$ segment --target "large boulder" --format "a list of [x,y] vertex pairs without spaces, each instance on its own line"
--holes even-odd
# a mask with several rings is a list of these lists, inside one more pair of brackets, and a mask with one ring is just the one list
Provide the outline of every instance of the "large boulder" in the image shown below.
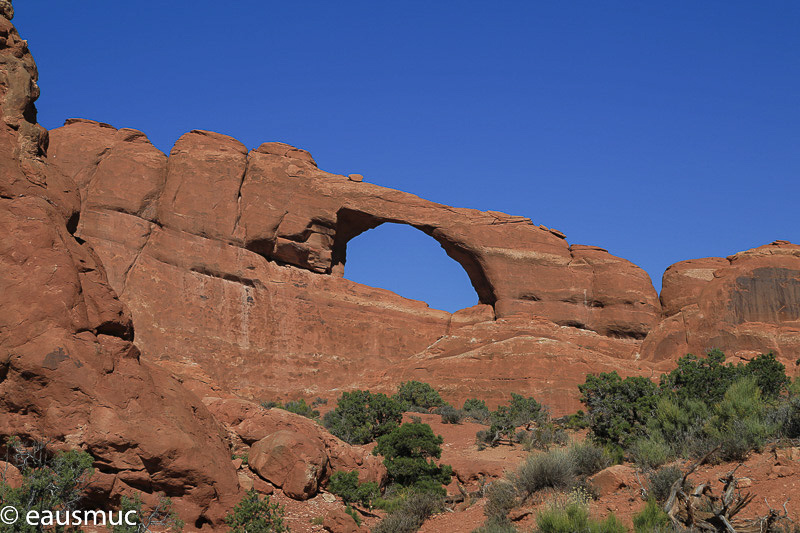
[[319,442],[303,434],[282,430],[260,440],[251,447],[248,460],[250,467],[264,479],[281,488],[286,495],[294,499],[305,500],[317,494],[321,482],[328,472],[328,459],[324,449]]
[[[382,485],[386,480],[386,470],[380,458],[373,455],[366,447],[349,445],[332,435],[323,428],[309,419],[281,409],[266,409],[255,403],[236,398],[225,398],[206,396],[202,400],[214,415],[228,430],[245,444],[252,446],[249,453],[249,465],[253,465],[253,451],[257,444],[267,442],[269,438],[279,433],[294,435],[303,449],[322,450],[325,457],[317,460],[317,471],[321,476],[316,479],[320,482],[336,470],[359,471],[359,477],[362,482],[372,481]],[[269,478],[262,473],[262,477],[282,487],[282,480]],[[266,450],[266,444],[261,444],[258,449],[262,452]],[[315,452],[307,454],[309,458],[319,457]],[[285,464],[289,459],[281,459]],[[306,494],[301,491],[296,494]]]
[[614,465],[598,472],[586,480],[595,490],[600,497],[604,497],[624,488],[637,486],[636,475],[636,470],[630,466],[624,465]]
[[336,507],[327,512],[323,520],[323,529],[329,533],[357,533],[362,530],[356,523],[352,516],[351,516],[341,507]]

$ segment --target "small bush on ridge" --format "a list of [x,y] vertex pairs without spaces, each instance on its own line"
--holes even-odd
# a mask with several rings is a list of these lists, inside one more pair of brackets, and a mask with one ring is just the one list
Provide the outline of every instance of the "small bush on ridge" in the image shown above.
[[524,499],[544,488],[565,489],[572,487],[575,482],[575,467],[574,460],[566,450],[560,449],[555,449],[548,452],[530,455],[509,478]]
[[505,480],[501,479],[492,483],[487,490],[487,501],[484,509],[484,513],[489,521],[493,520],[497,522],[507,521],[507,515],[515,506],[517,502],[517,491],[513,484]]
[[537,531],[541,533],[576,533],[580,532],[593,533],[627,533],[627,528],[611,513],[602,521],[593,520],[589,516],[587,505],[580,502],[571,501],[564,503],[553,503],[538,513],[536,517]]
[[358,503],[367,508],[371,508],[375,499],[380,496],[379,488],[377,482],[368,482],[360,483],[358,477],[358,471],[351,471],[349,472],[340,470],[333,473],[328,484],[328,491],[336,495],[341,497],[345,504]]
[[588,477],[606,468],[612,464],[612,460],[608,452],[603,448],[598,446],[587,440],[581,443],[576,442],[571,445],[568,450],[573,466],[576,475],[582,477]]
[[476,399],[472,398],[465,401],[462,410],[466,417],[472,418],[474,420],[479,423],[488,423],[490,418],[490,411],[483,400]]
[[270,502],[269,496],[260,497],[254,489],[250,489],[229,515],[225,517],[225,522],[230,528],[230,533],[280,533],[289,532],[288,528],[284,523],[284,509],[280,504]]
[[453,407],[449,405],[445,405],[437,409],[436,412],[437,414],[441,415],[441,419],[442,423],[447,424],[461,424],[465,416],[464,412]]
[[429,492],[444,496],[446,492],[442,485],[449,484],[452,476],[452,468],[448,465],[437,465],[432,458],[441,458],[441,445],[443,441],[442,436],[436,436],[428,424],[416,423],[405,423],[391,432],[378,438],[378,444],[373,450],[373,454],[381,454],[384,458],[384,462],[391,480],[403,486],[412,486],[420,492]]
[[663,440],[659,435],[651,436],[639,439],[631,446],[630,451],[633,462],[643,470],[648,471],[667,463],[671,455],[671,448]]
[[380,436],[388,433],[398,426],[402,418],[402,409],[398,403],[384,394],[360,390],[343,393],[339,400],[335,409],[327,413],[323,418],[323,424],[334,435],[351,444],[367,444]]
[[435,513],[441,510],[443,505],[443,498],[433,496],[429,494],[418,494],[412,493],[403,501],[400,507],[393,511],[388,515],[373,529],[373,533],[412,533],[418,530],[425,520]]
[[440,395],[432,386],[427,383],[412,380],[413,381],[402,382],[397,392],[392,398],[401,405],[404,411],[408,411],[429,412],[431,409],[444,406],[445,402]]
[[650,497],[655,499],[657,502],[662,503],[666,501],[670,494],[673,483],[683,477],[683,472],[678,468],[674,466],[667,466],[659,469],[650,474],[648,481],[648,493]]

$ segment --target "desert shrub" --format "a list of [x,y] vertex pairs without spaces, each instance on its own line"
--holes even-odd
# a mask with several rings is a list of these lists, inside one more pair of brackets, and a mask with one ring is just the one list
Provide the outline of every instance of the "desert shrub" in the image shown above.
[[510,443],[514,442],[516,428],[525,425],[526,429],[530,429],[533,423],[542,423],[547,422],[549,418],[546,409],[532,397],[526,398],[520,394],[511,393],[511,400],[508,406],[502,405],[489,415],[490,428],[488,432],[491,437],[491,446],[497,445],[504,438]]
[[579,410],[575,413],[562,417],[558,419],[564,428],[576,430],[585,429],[589,427],[589,422],[586,414],[583,410]]
[[266,400],[261,402],[261,407],[268,410],[274,408],[279,408],[283,405],[280,402],[271,400]]
[[320,405],[327,405],[328,401],[328,400],[321,397],[318,397],[314,399],[312,403],[312,407],[317,407]]
[[342,394],[335,409],[326,413],[323,419],[324,426],[332,433],[343,440],[351,444],[366,444],[380,436],[388,433],[398,426],[402,418],[402,410],[400,405],[392,399],[381,393],[374,394],[368,391],[356,390],[351,392],[346,392]]
[[447,424],[460,424],[465,417],[464,412],[453,407],[449,405],[445,405],[437,409],[437,414],[441,415],[441,419],[442,423]]
[[745,376],[752,376],[765,399],[771,401],[779,397],[782,393],[788,389],[791,383],[790,378],[786,375],[785,366],[775,359],[775,354],[771,353],[760,355],[745,364],[741,372]]
[[658,398],[656,385],[645,377],[628,377],[623,380],[616,372],[587,375],[585,384],[579,385],[581,401],[587,408],[587,417],[593,438],[601,443],[626,447],[644,434],[646,424],[653,412]]
[[709,404],[715,404],[722,400],[726,390],[736,381],[748,377],[752,377],[766,399],[771,400],[776,398],[786,389],[790,382],[785,372],[785,368],[772,353],[763,354],[744,364],[733,365],[725,362],[725,353],[715,349],[708,352],[706,358],[699,358],[691,354],[679,359],[677,368],[661,378],[661,389],[672,393],[680,400],[699,400]]
[[654,499],[649,499],[644,509],[639,513],[633,516],[634,533],[667,533],[672,531],[672,526],[669,517],[658,504]]
[[374,448],[373,453],[382,455],[389,476],[392,481],[403,486],[412,486],[420,492],[445,495],[444,485],[449,484],[452,476],[452,468],[448,465],[437,465],[432,458],[441,458],[441,445],[443,441],[442,436],[436,436],[429,425],[420,423],[405,423],[391,432],[378,438],[378,445]]
[[548,452],[530,455],[509,478],[524,499],[544,488],[566,489],[571,487],[575,481],[575,467],[573,459],[565,449],[555,449]]
[[284,523],[284,510],[282,506],[276,503],[271,503],[268,495],[261,497],[254,489],[250,489],[224,520],[229,527],[231,533],[281,533],[290,531]]
[[580,443],[574,443],[569,447],[568,452],[576,475],[584,478],[592,475],[610,466],[612,462],[610,455],[605,449],[587,441]]
[[770,432],[766,423],[762,420],[754,418],[739,420],[733,420],[720,431],[714,430],[712,434],[715,440],[720,446],[718,457],[713,458],[723,461],[744,461],[752,451],[762,451]]
[[328,484],[328,491],[336,495],[341,497],[346,504],[357,503],[371,509],[374,500],[380,496],[379,488],[377,482],[368,482],[360,483],[358,477],[358,471],[335,471],[331,477]]
[[399,507],[388,515],[373,529],[373,533],[412,533],[418,530],[425,520],[435,513],[441,510],[443,506],[443,498],[433,496],[429,494],[420,494],[412,493],[405,499]]
[[465,401],[462,410],[464,412],[465,416],[471,418],[477,422],[482,423],[488,423],[490,419],[490,411],[483,400],[476,399],[472,398]]
[[567,443],[567,436],[565,431],[551,423],[547,422],[539,426],[531,428],[530,430],[519,432],[516,440],[521,443],[526,451],[537,450],[547,450],[554,445],[563,445]]
[[656,434],[637,440],[630,448],[630,454],[633,462],[643,470],[651,470],[665,464],[671,457],[671,448],[663,439],[660,435]]
[[549,419],[546,408],[532,397],[526,398],[520,394],[511,393],[511,401],[509,405],[509,413],[511,418],[511,422],[516,428],[524,425],[528,426],[532,423],[541,423]]
[[710,404],[720,401],[726,390],[735,380],[737,376],[736,366],[725,364],[725,354],[719,350],[715,349],[708,352],[705,358],[689,354],[679,359],[676,368],[669,373],[661,377],[660,387],[663,391],[672,393],[679,399],[683,400],[694,399]]
[[673,483],[683,477],[683,472],[678,468],[674,466],[668,466],[657,469],[648,476],[648,493],[650,497],[661,503],[665,502],[668,498],[670,494]]
[[240,454],[232,453],[231,458],[233,460],[237,459],[241,459],[243,465],[248,465],[249,461],[249,454],[248,452],[244,452]]
[[116,525],[111,528],[112,533],[136,533],[147,532],[156,530],[178,532],[183,530],[183,522],[172,509],[172,501],[168,498],[160,498],[155,508],[149,509],[143,509],[140,496],[137,492],[132,499],[122,495],[120,510],[125,517],[129,511],[136,511],[133,525],[126,524]]
[[791,396],[784,402],[769,410],[767,417],[768,421],[776,430],[779,436],[791,439],[795,439],[800,438],[800,396]]
[[720,447],[719,455],[722,460],[744,460],[749,452],[753,450],[760,450],[773,430],[769,423],[763,418],[764,406],[760,390],[754,377],[750,376],[741,379],[732,384],[726,391],[722,399],[714,408],[714,414],[707,424],[707,433]]
[[785,407],[787,394],[791,400],[792,389],[784,367],[772,353],[759,356],[745,364],[725,364],[725,354],[718,350],[711,350],[706,357],[697,357],[691,354],[681,358],[673,371],[662,376],[658,387],[644,377],[622,378],[614,372],[587,376],[585,383],[579,386],[582,401],[587,408],[586,418],[594,441],[624,450],[643,468],[653,468],[675,457],[701,456],[717,446],[721,448],[715,459],[732,460],[744,458],[752,449],[760,449],[769,437],[776,433],[785,434],[784,426],[794,435],[793,410]]
[[491,438],[488,444],[495,447],[504,436],[509,443],[513,442],[514,435],[517,427],[514,423],[512,414],[508,406],[498,406],[497,410],[490,414],[490,427],[486,434]]
[[570,501],[565,503],[554,503],[539,512],[536,517],[537,529],[538,533],[576,533],[580,532],[593,533],[627,533],[627,528],[611,513],[602,521],[593,520],[589,516],[587,504],[580,502]]
[[517,502],[517,491],[513,484],[505,480],[498,480],[490,485],[487,491],[487,501],[484,508],[484,512],[488,520],[502,521],[507,519],[507,515],[515,506]]
[[482,450],[486,448],[486,446],[494,446],[494,440],[493,436],[489,432],[489,430],[479,430],[476,434],[476,443],[479,450]]
[[[795,397],[800,396],[800,376],[796,376],[795,378],[788,387],[788,393],[789,397]],[[799,367],[800,364],[796,363]],[[800,359],[797,360],[800,362]]]
[[404,411],[409,411],[428,412],[434,408],[444,406],[445,402],[434,388],[427,383],[416,381],[401,382],[401,384],[396,394],[392,398],[401,405]]
[[290,401],[278,408],[312,419],[318,419],[321,413],[310,405],[307,404],[305,399],[301,399],[296,401]]
[[[22,485],[15,489],[6,484],[5,479],[0,479],[0,501],[5,506],[11,506],[17,509],[19,516],[25,516],[29,511],[46,512],[71,512],[78,509],[89,479],[93,473],[92,464],[94,459],[87,453],[79,450],[59,451],[54,452],[48,448],[47,443],[37,441],[28,446],[24,445],[19,438],[11,437],[6,440],[7,456],[6,460],[17,467],[22,475]],[[29,525],[22,520],[10,526],[0,524],[0,531],[12,531],[22,533],[39,531],[38,527]]]
[[669,457],[679,456],[702,455],[709,450],[711,445],[708,441],[704,428],[707,421],[711,415],[711,410],[707,404],[701,400],[685,399],[664,396],[658,400],[654,413],[647,423],[648,435],[665,443],[670,447]]

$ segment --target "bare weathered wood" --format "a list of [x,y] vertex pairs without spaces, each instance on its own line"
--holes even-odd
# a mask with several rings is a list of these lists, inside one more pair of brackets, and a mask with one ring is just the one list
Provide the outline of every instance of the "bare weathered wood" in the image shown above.
[[741,463],[729,473],[717,481],[723,484],[720,496],[714,495],[710,482],[700,483],[688,494],[684,491],[688,478],[715,450],[713,450],[689,468],[685,474],[673,484],[667,501],[663,508],[674,525],[689,528],[693,531],[723,533],[765,533],[775,524],[781,521],[789,520],[786,505],[788,501],[783,505],[784,513],[780,513],[767,504],[770,510],[766,516],[746,520],[734,518],[755,498],[752,494],[739,492],[737,485],[739,481],[735,474]]

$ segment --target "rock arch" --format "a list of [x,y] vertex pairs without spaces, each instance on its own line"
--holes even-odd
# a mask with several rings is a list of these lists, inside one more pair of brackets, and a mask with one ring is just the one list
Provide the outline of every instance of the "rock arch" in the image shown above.
[[[195,130],[178,139],[167,160],[140,133],[82,120],[51,132],[51,145],[63,172],[74,178],[82,192],[82,219],[87,220],[95,213],[121,212],[133,216],[124,222],[137,228],[134,233],[146,235],[152,226],[221,243],[281,265],[292,266],[330,278],[341,277],[348,242],[357,235],[386,222],[410,225],[433,237],[466,271],[482,303],[493,306],[495,317],[523,316],[544,318],[560,325],[578,327],[609,336],[642,339],[662,315],[658,297],[647,274],[635,265],[598,247],[568,244],[563,233],[533,223],[529,218],[491,211],[457,208],[431,202],[410,194],[320,170],[309,153],[282,143],[266,143],[249,152],[238,140],[217,133]],[[194,271],[217,272],[222,279],[250,279],[251,272],[227,272],[212,256],[193,266]],[[93,138],[97,154],[82,153],[78,139]],[[118,197],[119,180],[134,175],[138,181],[126,185],[129,195]],[[82,235],[100,231],[82,222]],[[131,254],[124,268],[130,269],[136,254]]]

